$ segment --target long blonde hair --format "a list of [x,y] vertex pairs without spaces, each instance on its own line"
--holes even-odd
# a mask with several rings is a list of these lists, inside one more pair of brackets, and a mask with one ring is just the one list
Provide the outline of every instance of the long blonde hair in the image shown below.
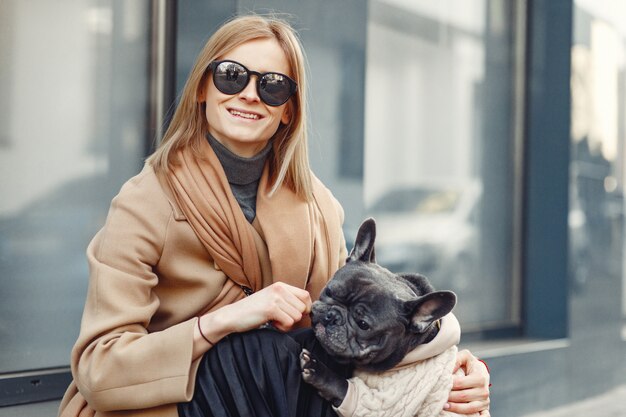
[[234,18],[223,25],[211,36],[199,54],[184,87],[179,103],[164,137],[155,152],[147,159],[147,163],[153,166],[158,175],[168,171],[172,165],[176,151],[189,146],[200,158],[199,145],[205,138],[208,128],[203,103],[199,102],[198,98],[208,79],[208,66],[214,60],[240,45],[252,40],[264,38],[272,38],[277,40],[286,55],[294,79],[298,85],[298,89],[287,103],[290,120],[288,124],[281,124],[273,137],[273,150],[270,162],[270,174],[271,194],[284,184],[288,186],[300,197],[308,201],[312,200],[312,184],[308,156],[307,129],[305,57],[297,34],[287,22],[279,18],[259,15],[247,15]]

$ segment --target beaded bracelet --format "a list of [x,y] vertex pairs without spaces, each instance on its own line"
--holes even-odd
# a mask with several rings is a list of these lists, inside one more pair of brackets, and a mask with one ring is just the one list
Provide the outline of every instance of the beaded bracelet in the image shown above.
[[197,324],[199,332],[203,339],[213,347],[214,345],[214,343],[209,340],[204,334],[202,331],[201,327],[200,322],[201,317],[199,315],[197,322]]

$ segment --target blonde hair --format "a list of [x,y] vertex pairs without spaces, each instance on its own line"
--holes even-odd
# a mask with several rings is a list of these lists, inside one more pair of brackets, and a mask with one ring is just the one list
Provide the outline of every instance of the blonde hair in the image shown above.
[[153,166],[158,175],[170,170],[176,151],[189,146],[200,158],[199,145],[205,138],[208,128],[203,104],[198,99],[208,79],[208,67],[211,62],[240,45],[252,40],[263,38],[276,39],[283,49],[292,72],[291,76],[299,84],[296,92],[287,103],[290,119],[288,125],[281,124],[273,137],[273,151],[270,157],[270,195],[284,184],[291,188],[298,196],[309,202],[312,198],[312,186],[308,156],[307,131],[305,57],[296,32],[286,21],[276,17],[256,15],[247,15],[234,18],[223,25],[211,36],[199,54],[184,87],[179,103],[163,139],[154,153],[147,159],[147,163]]

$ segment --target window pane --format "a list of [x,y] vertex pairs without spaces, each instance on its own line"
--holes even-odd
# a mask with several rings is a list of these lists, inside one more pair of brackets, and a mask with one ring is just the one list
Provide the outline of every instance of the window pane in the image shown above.
[[310,67],[310,157],[315,172],[340,200],[346,213],[345,230],[349,248],[361,221],[367,216],[374,216],[379,226],[376,253],[380,263],[396,271],[421,272],[430,277],[436,287],[456,290],[460,300],[456,310],[465,330],[512,324],[518,317],[519,294],[513,294],[513,248],[514,146],[514,12],[515,2],[500,0],[357,0],[302,2],[244,0],[237,3],[239,11],[276,9],[288,14],[300,33]]
[[513,152],[513,27],[513,1],[466,0],[433,2],[428,0],[378,0],[370,3],[367,45],[364,193],[366,211],[378,221],[377,251],[378,262],[395,271],[420,272],[429,277],[437,288],[454,290],[460,297],[455,310],[466,330],[512,320],[512,255],[514,157]]
[[571,126],[572,137],[569,229],[570,237],[570,276],[574,299],[572,318],[573,324],[588,323],[588,311],[594,311],[593,319],[608,323],[621,304],[622,315],[626,318],[626,285],[622,286],[622,294],[617,294],[615,283],[622,281],[626,284],[624,248],[624,183],[626,179],[626,62],[626,5],[622,2],[597,2],[586,0],[575,0],[574,5],[574,22],[571,76],[572,111]]
[[87,285],[86,245],[104,222],[110,200],[123,181],[138,171],[144,151],[146,138],[146,116],[149,1],[118,2],[109,1],[55,2],[44,0],[3,0],[0,5],[0,179],[0,282],[0,373],[13,371],[68,365],[71,347],[76,339]]

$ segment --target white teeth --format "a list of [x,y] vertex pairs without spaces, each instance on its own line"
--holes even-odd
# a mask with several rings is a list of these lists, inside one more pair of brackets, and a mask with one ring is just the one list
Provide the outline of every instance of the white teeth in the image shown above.
[[243,118],[256,120],[259,119],[259,115],[255,114],[248,113],[244,113],[236,110],[230,110],[230,113],[233,115],[238,116]]

